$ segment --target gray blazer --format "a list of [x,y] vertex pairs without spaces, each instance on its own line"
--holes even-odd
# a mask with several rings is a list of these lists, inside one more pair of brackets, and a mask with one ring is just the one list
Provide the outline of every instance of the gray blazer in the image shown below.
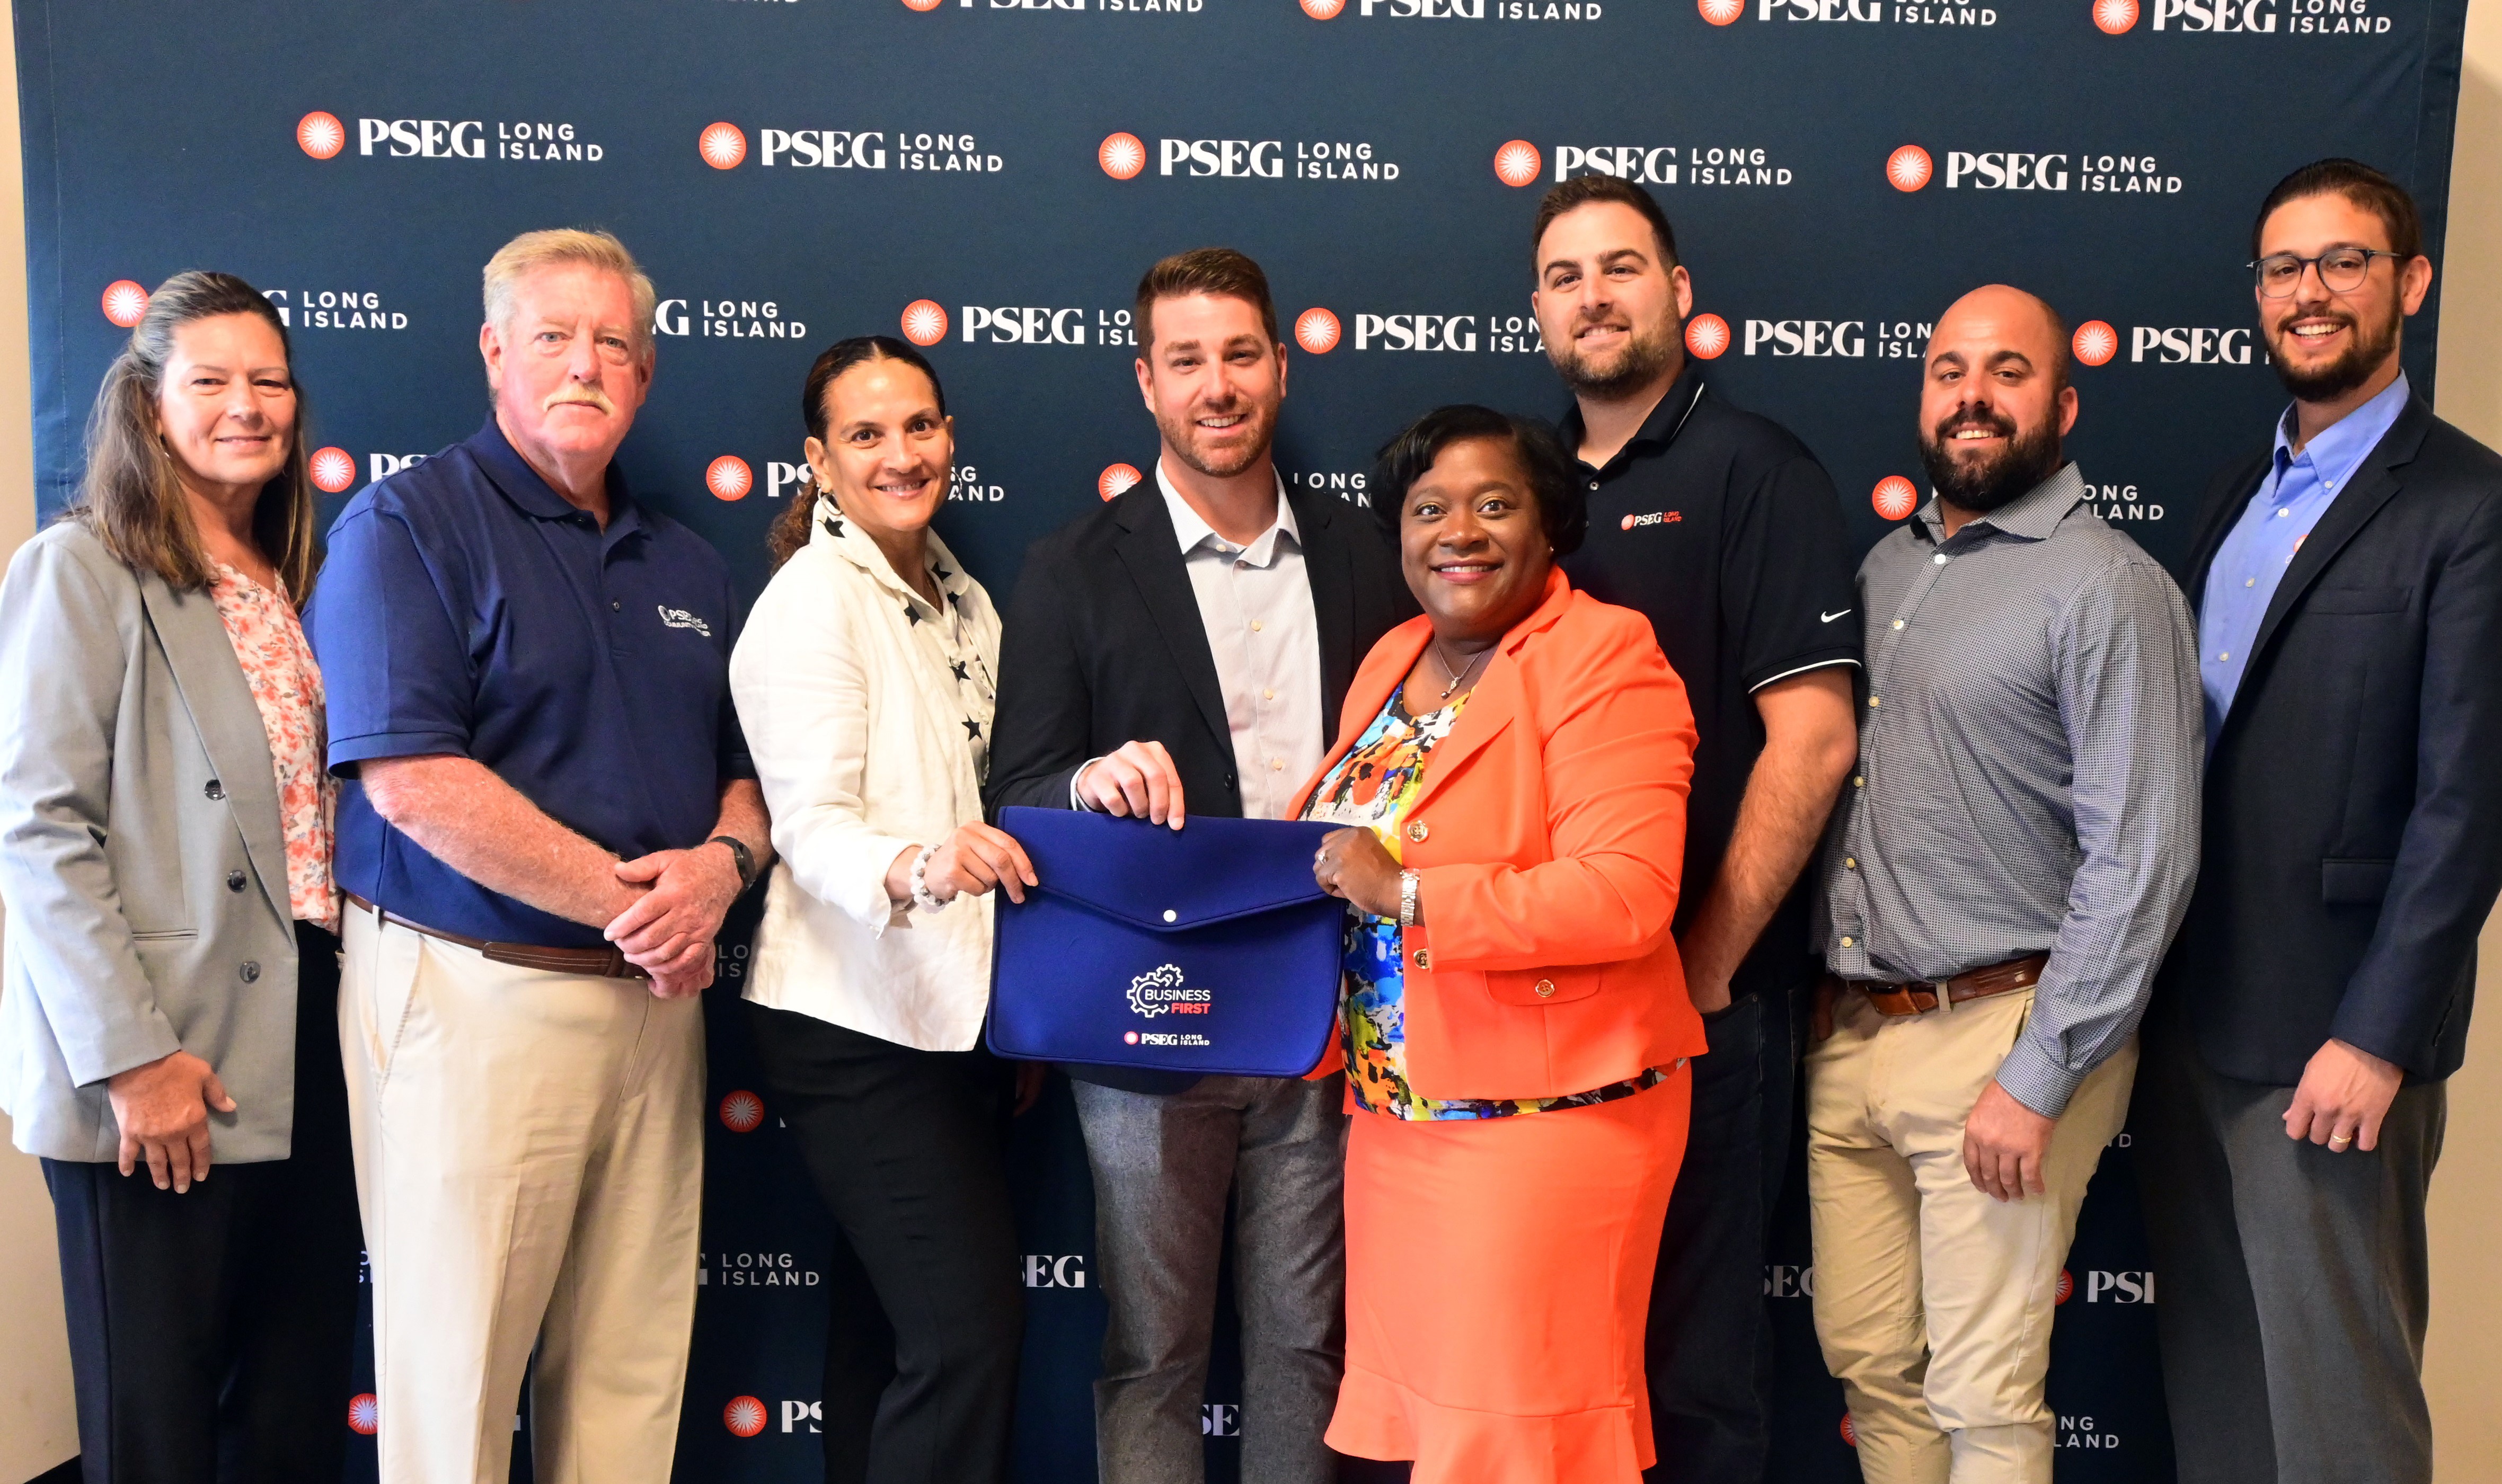
[[214,1066],[239,1110],[212,1116],[213,1158],[223,1164],[286,1159],[291,1132],[298,962],[273,762],[260,716],[211,597],[123,566],[83,526],[62,522],[20,548],[0,584],[0,898],[8,909],[0,985],[0,1109],[11,1113],[19,1148],[62,1161],[115,1161],[119,1137],[104,1084],[114,1074],[183,1048]]

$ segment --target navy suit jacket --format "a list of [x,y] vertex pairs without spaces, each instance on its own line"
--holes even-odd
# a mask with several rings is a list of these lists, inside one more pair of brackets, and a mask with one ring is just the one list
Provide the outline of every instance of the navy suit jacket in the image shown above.
[[[2299,547],[2263,618],[2244,678],[2206,764],[2203,860],[2194,897],[2157,981],[2157,1005],[2184,1018],[2203,1061],[2216,1073],[2264,1085],[2293,1085],[2323,1042],[2334,1036],[2404,1067],[2411,1081],[2445,1078],[2461,1064],[2473,995],[2477,937],[2502,888],[2502,457],[2443,421],[2415,397]],[[2211,486],[2181,586],[2202,607],[2208,568],[2272,463],[2271,451],[2227,471]]]

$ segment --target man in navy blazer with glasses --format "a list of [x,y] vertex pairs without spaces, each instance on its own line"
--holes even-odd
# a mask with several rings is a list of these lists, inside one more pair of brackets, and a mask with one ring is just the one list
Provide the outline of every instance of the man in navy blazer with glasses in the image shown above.
[[2133,1127],[2155,1265],[2164,1279],[2158,1325],[2181,1480],[2425,1483],[2431,1478],[2430,1424],[2419,1377],[2428,1296],[2424,1203],[2446,1123],[2445,1079],[2461,1064],[2473,994],[2477,937],[2502,889],[2502,458],[2436,417],[2399,367],[2403,321],[2422,306],[2433,278],[2414,202],[2395,181],[2354,160],[2325,159],[2293,172],[2269,194],[2252,232],[2255,302],[2274,366],[2293,396],[2266,454],[2225,473],[2212,489],[2181,583],[2197,610],[2209,745],[2202,874],[2147,1019]]

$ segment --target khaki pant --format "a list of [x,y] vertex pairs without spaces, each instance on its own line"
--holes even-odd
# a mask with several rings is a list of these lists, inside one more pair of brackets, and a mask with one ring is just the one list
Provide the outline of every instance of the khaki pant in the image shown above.
[[476,952],[388,925],[351,904],[346,913],[340,1018],[358,1186],[372,1275],[383,1484],[500,1484],[507,1478],[520,1388],[537,1345],[531,1399],[535,1475],[544,1484],[667,1484],[687,1366],[698,1254],[703,1036],[699,999],[657,1000],[644,983],[554,973],[490,962]]
[[1884,1484],[2051,1484],[2052,1420],[2043,1396],[2057,1284],[2085,1190],[2103,1150],[2123,1126],[2138,1053],[2134,1037],[2086,1077],[2054,1129],[2041,1197],[2001,1204],[1973,1186],[1961,1159],[1966,1116],[2024,1027],[2033,993],[2026,989],[1900,1019],[1884,1017],[1859,994],[1845,991],[1835,1003],[1835,1033],[1807,1056],[1809,1196],[1815,1264],[1813,1317],[1828,1369],[1844,1383],[1864,1478]]

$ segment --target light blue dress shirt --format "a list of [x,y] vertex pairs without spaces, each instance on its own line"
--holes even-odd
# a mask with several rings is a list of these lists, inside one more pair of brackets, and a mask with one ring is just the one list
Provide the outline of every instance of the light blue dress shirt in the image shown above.
[[2295,414],[2289,406],[2277,426],[2272,468],[2249,499],[2247,509],[2218,551],[2209,570],[2199,619],[2201,673],[2207,740],[2212,749],[2245,672],[2248,655],[2278,585],[2301,544],[2406,408],[2411,390],[2403,372],[2390,387],[2312,439],[2299,454],[2290,452]]

